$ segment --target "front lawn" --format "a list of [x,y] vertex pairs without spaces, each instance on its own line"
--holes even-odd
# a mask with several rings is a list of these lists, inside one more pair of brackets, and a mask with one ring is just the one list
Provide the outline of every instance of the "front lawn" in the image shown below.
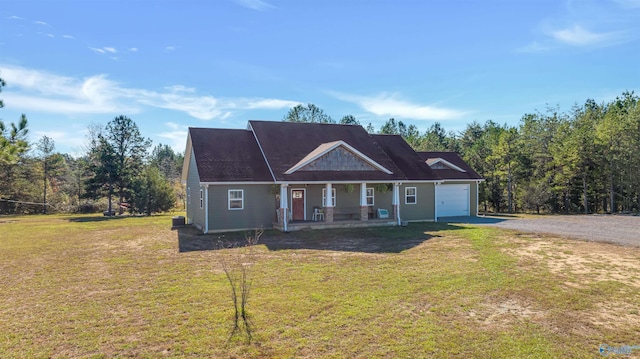
[[[327,357],[342,358],[405,357],[551,358],[564,357],[599,357],[599,345],[640,345],[640,249],[523,234],[486,227],[424,223],[400,227],[283,233],[267,231],[249,257],[246,248],[214,250],[222,243],[243,242],[244,234],[200,235],[188,229],[171,232],[171,216],[113,218],[57,215],[0,217],[0,358],[100,357]],[[220,264],[226,260],[247,264],[252,284],[248,303],[253,339],[249,344],[240,335],[228,340],[234,323],[229,285]]]

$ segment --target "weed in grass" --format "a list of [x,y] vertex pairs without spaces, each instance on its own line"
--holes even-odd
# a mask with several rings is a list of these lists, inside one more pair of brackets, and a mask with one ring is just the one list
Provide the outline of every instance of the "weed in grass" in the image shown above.
[[236,243],[230,245],[219,240],[218,250],[229,249],[235,249],[236,254],[231,258],[220,256],[219,261],[227,279],[230,287],[230,293],[234,309],[234,325],[227,341],[229,343],[233,340],[236,335],[242,336],[246,336],[247,343],[251,342],[253,336],[252,333],[251,322],[247,306],[251,287],[250,268],[255,263],[255,257],[253,249],[258,243],[264,232],[262,229],[257,229],[253,235],[245,234],[246,242],[242,248]]

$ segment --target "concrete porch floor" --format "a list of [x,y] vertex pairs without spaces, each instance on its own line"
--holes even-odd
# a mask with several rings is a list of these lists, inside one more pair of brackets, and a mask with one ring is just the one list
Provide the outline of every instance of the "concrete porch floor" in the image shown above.
[[[287,224],[287,231],[297,231],[305,229],[320,229],[343,228],[356,228],[363,227],[386,226],[393,226],[397,224],[393,219],[370,219],[366,221],[356,220],[337,220],[333,222],[315,221],[292,221]],[[273,223],[274,229],[282,231],[284,230],[282,225],[278,223]]]

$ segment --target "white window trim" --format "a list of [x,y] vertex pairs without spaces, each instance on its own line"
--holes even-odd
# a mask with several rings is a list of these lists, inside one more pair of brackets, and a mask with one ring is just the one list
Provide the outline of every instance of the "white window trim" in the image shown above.
[[204,207],[204,196],[203,189],[200,189],[200,209],[203,209]]
[[[417,204],[417,187],[405,187],[405,204],[408,205]],[[409,189],[413,189],[414,193],[413,195],[408,194],[408,190],[411,190]],[[408,197],[414,197],[414,201],[413,202],[409,202],[408,199]]]
[[[333,207],[336,207],[336,188],[332,188],[332,199]],[[325,202],[326,196],[326,188],[323,188],[322,191],[322,202],[323,206],[325,205],[326,201]]]
[[[228,198],[227,196],[228,202],[228,210],[243,210],[244,208],[244,190],[242,189],[229,189],[228,192]],[[231,208],[231,201],[241,201],[241,207],[239,208]],[[241,198],[239,199],[232,199],[231,196],[231,192],[240,192],[241,194]]]
[[[375,189],[373,188],[366,188],[366,200],[367,206],[374,206],[375,204]],[[369,198],[371,198],[371,203],[369,203]],[[369,191],[371,191],[371,195],[369,195]]]

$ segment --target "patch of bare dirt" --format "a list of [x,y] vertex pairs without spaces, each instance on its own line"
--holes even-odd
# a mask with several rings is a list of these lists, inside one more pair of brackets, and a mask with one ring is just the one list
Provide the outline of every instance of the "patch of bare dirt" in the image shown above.
[[518,243],[519,247],[507,251],[520,258],[527,258],[546,264],[551,273],[567,275],[575,280],[566,283],[570,286],[583,286],[589,283],[612,280],[623,283],[636,288],[640,288],[640,251],[635,249],[597,243],[554,240],[541,238]]
[[506,298],[505,300],[495,301],[489,301],[481,305],[476,309],[468,311],[467,314],[469,317],[473,318],[483,325],[489,327],[504,327],[508,326],[515,321],[521,321],[526,320],[539,321],[543,320],[545,316],[544,312],[536,309],[521,300],[514,298]]

